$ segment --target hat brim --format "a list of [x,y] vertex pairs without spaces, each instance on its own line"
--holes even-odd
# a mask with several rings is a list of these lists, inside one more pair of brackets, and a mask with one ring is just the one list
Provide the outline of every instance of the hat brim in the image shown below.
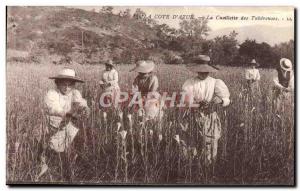
[[84,81],[76,77],[66,76],[62,75],[58,75],[60,76],[49,77],[49,79],[60,80],[69,80],[77,82],[84,83]]
[[283,61],[281,61],[280,64],[281,69],[285,70],[286,71],[292,71],[292,68],[287,68],[283,65]]
[[155,66],[153,64],[153,66],[145,68],[146,67],[142,67],[138,66],[130,70],[130,72],[134,71],[140,73],[148,73],[153,71]]
[[105,63],[106,67],[107,66],[115,67],[115,65],[109,63]]
[[219,71],[219,69],[215,67],[208,65],[202,65],[191,63],[192,64],[188,64],[186,65],[187,69],[193,72],[203,72],[214,73]]

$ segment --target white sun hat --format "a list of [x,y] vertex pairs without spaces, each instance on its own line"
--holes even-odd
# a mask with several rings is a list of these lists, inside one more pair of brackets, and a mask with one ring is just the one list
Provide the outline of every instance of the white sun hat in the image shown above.
[[135,71],[141,73],[148,73],[153,71],[155,67],[155,66],[154,62],[149,60],[150,61],[140,60],[142,61],[138,61],[135,67],[131,70],[129,71]]
[[292,71],[293,69],[292,63],[289,59],[285,58],[281,58],[280,61],[280,66],[283,70],[288,71]]
[[76,74],[75,70],[70,68],[65,68],[59,72],[58,75],[57,75],[53,77],[49,77],[49,79],[66,79],[74,81],[83,83],[84,81],[77,77]]

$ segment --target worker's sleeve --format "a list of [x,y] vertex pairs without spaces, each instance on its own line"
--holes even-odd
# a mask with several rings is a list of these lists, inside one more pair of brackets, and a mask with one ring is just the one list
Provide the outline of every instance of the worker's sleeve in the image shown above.
[[228,88],[224,82],[222,80],[218,79],[217,78],[215,86],[214,95],[222,100],[222,106],[224,107],[229,105],[230,103],[230,93]]
[[113,75],[113,79],[109,81],[108,81],[111,85],[112,86],[117,86],[118,84],[118,72],[116,71],[114,71],[112,77]]
[[153,76],[150,83],[149,88],[150,92],[156,92],[157,91],[159,86],[158,82],[158,78],[155,76]]
[[284,88],[279,82],[278,76],[277,78],[276,76],[273,80],[274,84],[275,87],[280,89],[284,89]]
[[294,76],[292,76],[290,80],[289,85],[287,89],[289,91],[294,91]]
[[138,89],[137,78],[135,78],[133,83],[132,86],[132,92],[133,94],[139,91]]
[[79,106],[88,108],[87,101],[83,98],[82,97],[81,93],[77,90],[73,90],[72,98],[72,102],[78,103],[79,105]]
[[257,74],[256,78],[258,78],[255,80],[260,80],[261,78],[259,70],[257,70]]

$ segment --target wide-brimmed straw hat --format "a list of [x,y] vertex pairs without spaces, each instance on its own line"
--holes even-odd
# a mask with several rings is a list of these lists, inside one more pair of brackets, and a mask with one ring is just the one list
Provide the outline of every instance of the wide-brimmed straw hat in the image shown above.
[[155,65],[153,61],[149,61],[141,60],[142,61],[138,61],[135,67],[131,70],[129,71],[135,71],[141,73],[148,73],[153,71],[155,67]]
[[285,58],[281,58],[280,61],[280,66],[283,70],[288,71],[292,71],[293,69],[292,63],[289,59]]
[[189,63],[186,65],[187,69],[188,69],[194,72],[209,72],[209,73],[213,72],[217,72],[218,70],[218,69],[208,64],[210,60],[210,57],[206,55],[199,55],[193,58],[191,63]]
[[71,80],[76,82],[80,82],[83,83],[84,81],[77,77],[76,74],[75,70],[69,68],[65,68],[59,72],[58,75],[57,75],[53,77],[49,77],[49,79],[66,79]]
[[106,65],[113,67],[115,67],[112,60],[108,60],[105,64]]
[[198,55],[194,57],[193,60],[194,61],[198,63],[200,62],[204,62],[205,63],[210,62],[210,57],[206,55]]

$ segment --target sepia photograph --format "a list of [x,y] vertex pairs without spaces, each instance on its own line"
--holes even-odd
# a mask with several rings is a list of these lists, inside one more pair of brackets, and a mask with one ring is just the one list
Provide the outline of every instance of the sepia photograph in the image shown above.
[[6,6],[6,185],[99,185],[214,186],[295,186],[296,167],[295,154],[295,80],[295,8],[288,6],[227,7],[191,6]]

